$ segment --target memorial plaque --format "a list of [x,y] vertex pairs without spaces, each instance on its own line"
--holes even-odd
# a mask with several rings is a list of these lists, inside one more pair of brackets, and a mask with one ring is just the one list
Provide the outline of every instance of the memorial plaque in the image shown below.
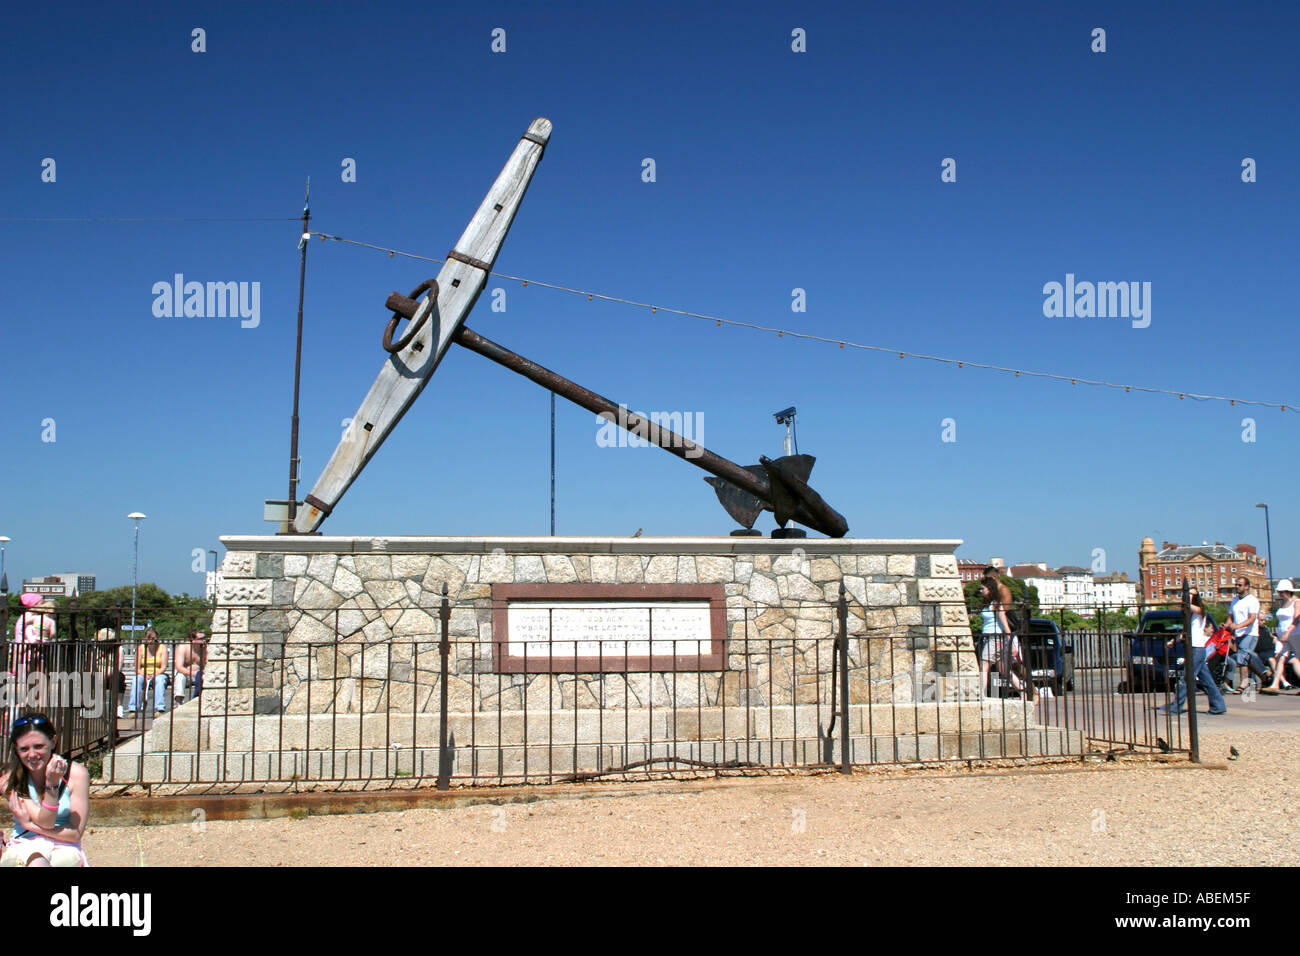
[[726,617],[724,588],[720,585],[604,585],[560,584],[552,585],[496,585],[492,586],[494,663],[498,673],[589,673],[721,671],[726,668]]

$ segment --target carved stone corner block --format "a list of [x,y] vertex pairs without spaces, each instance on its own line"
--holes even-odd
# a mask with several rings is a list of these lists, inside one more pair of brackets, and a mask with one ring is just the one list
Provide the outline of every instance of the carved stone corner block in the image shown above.
[[256,561],[257,555],[253,552],[228,552],[223,562],[221,574],[223,578],[250,578],[255,576]]
[[919,601],[940,603],[944,602],[959,603],[963,601],[961,582],[947,579],[939,579],[931,577],[917,579]]
[[930,576],[936,578],[958,577],[959,573],[956,558],[952,555],[936,554],[930,556]]
[[271,603],[272,581],[268,579],[223,579],[218,594],[218,604],[237,605],[267,605]]
[[247,633],[249,624],[249,611],[245,608],[218,608],[213,615],[211,628],[213,641],[223,640],[226,634],[233,635]]

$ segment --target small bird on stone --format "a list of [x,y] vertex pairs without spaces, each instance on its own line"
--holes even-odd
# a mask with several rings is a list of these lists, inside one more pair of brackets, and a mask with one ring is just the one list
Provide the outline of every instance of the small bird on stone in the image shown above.
[[641,536],[643,529],[639,527],[636,532],[631,536],[635,538]]
[[1236,747],[1230,745],[1229,760],[1236,760],[1240,755],[1240,753]]

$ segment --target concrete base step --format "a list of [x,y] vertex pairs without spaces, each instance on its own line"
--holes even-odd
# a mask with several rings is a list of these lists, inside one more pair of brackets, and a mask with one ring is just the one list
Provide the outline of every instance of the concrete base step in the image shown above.
[[[462,746],[489,747],[554,742],[557,747],[574,744],[620,744],[734,739],[816,738],[832,721],[829,707],[780,705],[771,707],[686,707],[677,709],[492,711],[448,714],[448,730]],[[313,715],[201,715],[188,708],[160,717],[145,734],[146,750],[158,752],[332,750],[436,747],[439,736],[439,717],[428,713],[329,713]],[[851,705],[848,722],[851,734],[872,736],[992,733],[1036,727],[1034,705],[1017,701],[988,699],[962,702]]]
[[[527,744],[455,747],[452,782],[459,784],[519,781],[548,782],[567,775],[593,773],[654,761],[652,765],[632,767],[631,773],[663,772],[671,769],[710,771],[713,765],[797,768],[822,764],[825,754],[817,737],[747,737],[705,741]],[[439,769],[437,746],[266,751],[147,752],[138,738],[105,757],[102,778],[96,783],[149,785],[291,781],[399,780],[405,778],[435,778]],[[995,732],[873,735],[853,734],[850,739],[853,764],[889,764],[935,761],[1083,755],[1084,741],[1081,732],[1039,727]],[[840,762],[838,737],[831,746],[830,763]]]

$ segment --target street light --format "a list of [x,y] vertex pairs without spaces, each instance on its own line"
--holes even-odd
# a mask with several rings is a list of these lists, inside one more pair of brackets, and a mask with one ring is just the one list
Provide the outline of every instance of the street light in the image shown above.
[[7,593],[8,589],[7,581],[7,577],[4,570],[4,560],[5,546],[11,539],[6,536],[0,536],[0,591]]
[[127,518],[134,521],[134,553],[131,621],[132,640],[134,638],[136,627],[135,617],[136,611],[136,601],[138,578],[138,561],[139,523],[147,517],[144,513],[137,512],[128,513]]
[[[215,604],[216,596],[216,580],[218,561],[217,563],[218,553],[215,549],[207,549],[207,553],[213,556],[212,581],[212,592],[211,599]],[[205,593],[205,599],[208,597]]]
[[1266,521],[1266,549],[1268,564],[1268,581],[1270,601],[1273,592],[1272,585],[1272,580],[1273,564],[1271,554],[1271,533],[1269,527],[1269,520],[1268,505],[1264,503],[1257,503],[1255,507],[1264,509]]

